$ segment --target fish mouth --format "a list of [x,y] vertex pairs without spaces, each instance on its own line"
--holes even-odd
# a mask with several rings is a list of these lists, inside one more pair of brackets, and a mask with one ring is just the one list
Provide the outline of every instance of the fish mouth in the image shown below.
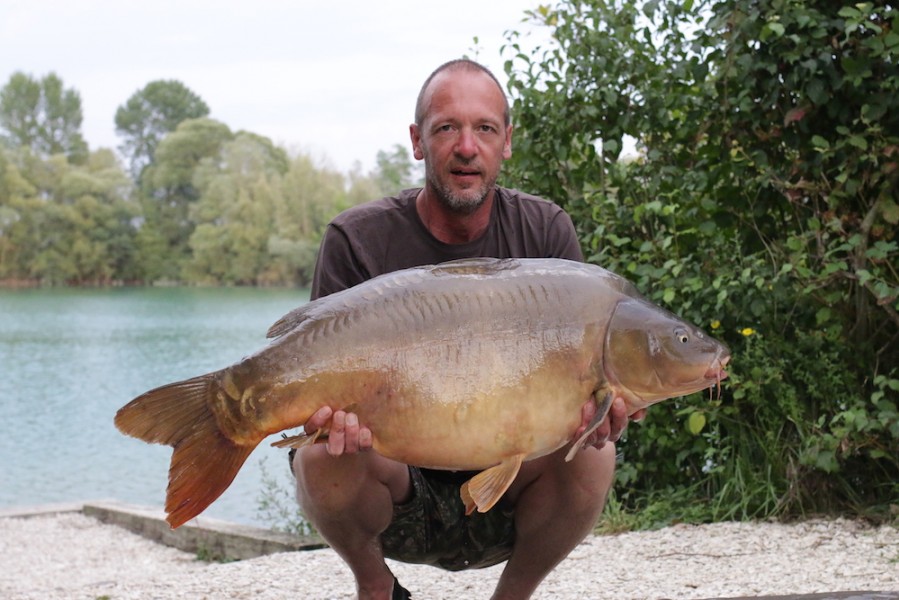
[[709,380],[713,380],[720,383],[720,381],[728,377],[728,373],[724,369],[729,362],[731,358],[728,354],[727,356],[720,356],[713,360],[705,374],[704,377]]
[[711,364],[705,375],[706,380],[715,382],[709,388],[709,393],[710,399],[712,399],[713,390],[717,390],[717,399],[720,400],[722,391],[721,381],[728,377],[728,373],[723,369],[729,362],[731,358],[729,354],[723,356],[719,355]]

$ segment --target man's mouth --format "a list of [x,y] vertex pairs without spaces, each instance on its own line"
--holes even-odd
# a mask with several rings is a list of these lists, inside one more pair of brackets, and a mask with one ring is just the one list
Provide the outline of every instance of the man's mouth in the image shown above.
[[480,171],[476,169],[466,168],[457,168],[449,170],[451,174],[458,177],[473,177],[480,176]]

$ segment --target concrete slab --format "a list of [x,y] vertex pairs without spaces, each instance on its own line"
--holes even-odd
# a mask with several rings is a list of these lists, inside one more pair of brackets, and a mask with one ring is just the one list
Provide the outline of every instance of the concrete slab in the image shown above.
[[57,514],[76,512],[82,512],[84,503],[79,502],[77,503],[53,503],[34,506],[19,506],[4,508],[0,509],[0,518],[24,518],[46,516],[51,516]]
[[239,560],[280,552],[316,549],[325,547],[325,543],[317,536],[301,537],[250,526],[241,525],[203,517],[199,517],[174,530],[166,523],[164,511],[158,509],[110,501],[97,503],[85,503],[82,512],[103,522],[117,525],[159,543],[193,553],[205,559],[218,561]]

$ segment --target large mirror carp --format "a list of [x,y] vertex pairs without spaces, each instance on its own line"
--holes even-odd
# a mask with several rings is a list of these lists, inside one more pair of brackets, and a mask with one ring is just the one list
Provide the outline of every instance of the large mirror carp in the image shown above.
[[[569,460],[602,420],[614,396],[624,397],[630,414],[653,403],[719,385],[730,357],[727,348],[690,324],[643,298],[627,280],[598,266],[559,259],[473,259],[396,271],[301,306],[275,323],[269,331],[269,345],[225,369],[147,391],[119,410],[114,423],[127,435],[173,447],[165,509],[170,526],[177,527],[200,513],[226,490],[253,449],[269,435],[300,426],[321,406],[354,411],[373,434],[373,450],[396,461],[428,468],[483,471],[461,486],[468,510],[488,511],[509,487],[523,461],[543,456],[570,444]],[[579,440],[572,440],[581,422],[581,407],[593,397],[599,406],[593,423]],[[324,432],[311,432],[275,443],[281,446],[298,446],[315,441]]]

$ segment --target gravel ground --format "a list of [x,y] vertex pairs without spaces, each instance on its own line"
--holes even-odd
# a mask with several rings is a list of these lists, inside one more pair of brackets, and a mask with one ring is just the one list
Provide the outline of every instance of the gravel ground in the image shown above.
[[[541,585],[534,599],[582,600],[586,598],[669,600],[847,591],[899,591],[899,529],[888,525],[875,528],[850,520],[823,521],[815,520],[791,525],[767,523],[727,523],[699,526],[675,526],[660,530],[588,538]],[[354,585],[349,571],[331,550],[284,553],[244,561],[221,564],[199,562],[196,556],[156,544],[116,526],[103,524],[79,513],[27,518],[0,518],[0,597],[12,599],[71,600],[182,599],[353,599]],[[391,563],[391,568],[416,599],[489,598],[501,567],[453,574],[422,566]]]

